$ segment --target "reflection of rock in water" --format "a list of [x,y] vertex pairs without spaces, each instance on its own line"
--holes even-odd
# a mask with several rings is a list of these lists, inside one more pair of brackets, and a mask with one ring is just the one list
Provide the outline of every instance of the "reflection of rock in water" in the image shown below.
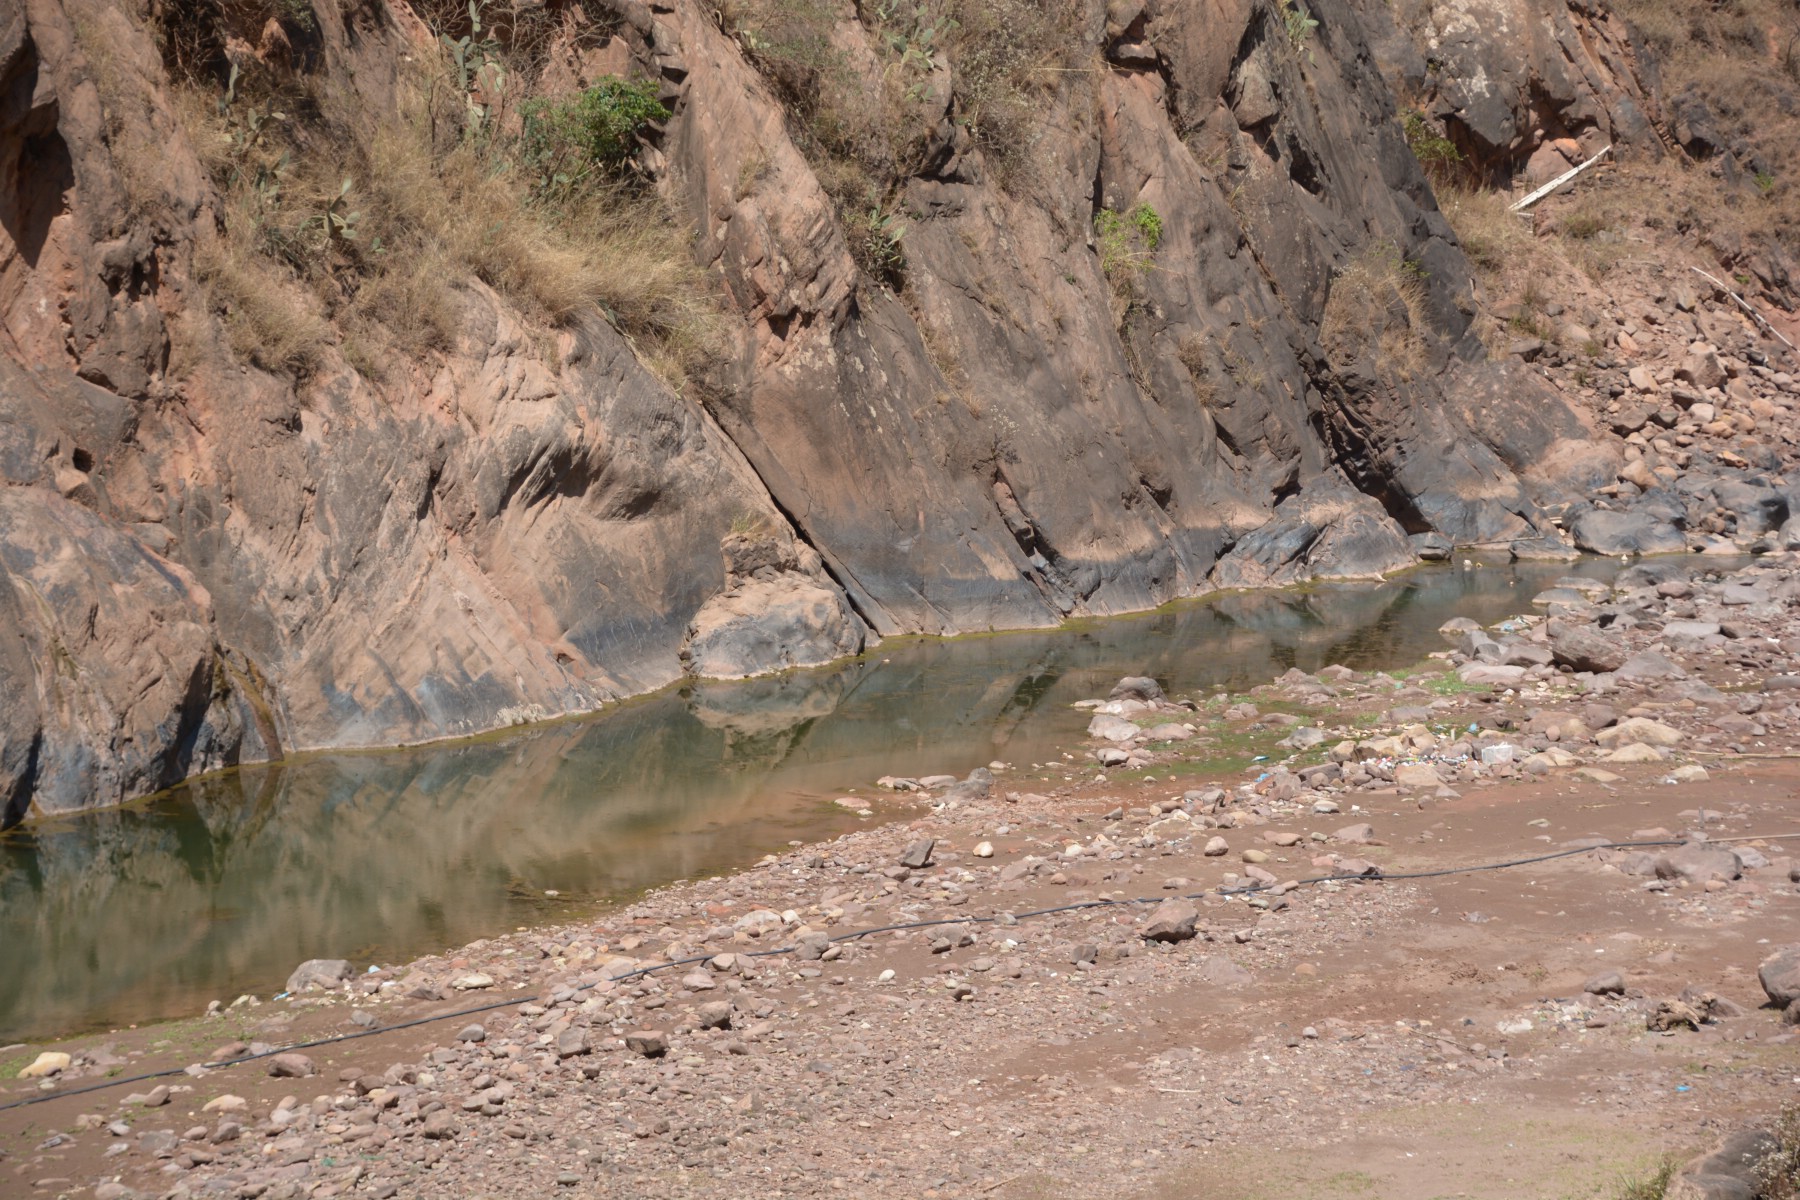
[[803,738],[812,723],[835,712],[844,697],[871,666],[857,662],[841,670],[801,672],[738,682],[701,682],[688,695],[690,714],[707,727],[725,734],[725,765],[732,769],[775,766],[785,759]]

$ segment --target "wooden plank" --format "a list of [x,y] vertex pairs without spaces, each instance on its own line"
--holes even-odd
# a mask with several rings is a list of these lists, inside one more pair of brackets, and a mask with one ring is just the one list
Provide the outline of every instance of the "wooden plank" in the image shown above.
[[1520,212],[1558,189],[1590,168],[1613,148],[1610,144],[1585,161],[1510,206],[1509,211]]

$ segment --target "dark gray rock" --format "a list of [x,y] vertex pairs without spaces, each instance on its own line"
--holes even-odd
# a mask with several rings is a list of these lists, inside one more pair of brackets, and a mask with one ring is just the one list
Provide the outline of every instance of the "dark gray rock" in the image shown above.
[[1630,655],[1615,669],[1615,675],[1622,680],[1639,681],[1671,680],[1685,678],[1687,673],[1677,664],[1665,656],[1653,651],[1645,650]]
[[1109,693],[1109,700],[1121,700],[1130,699],[1155,704],[1165,699],[1164,689],[1155,679],[1142,676],[1130,676],[1122,678]]
[[1252,588],[1280,586],[1310,579],[1374,577],[1411,565],[1415,560],[1410,544],[1398,525],[1369,497],[1337,487],[1323,488],[1289,498],[1276,508],[1272,521],[1242,537],[1213,567],[1212,582],[1221,588]]
[[1624,979],[1621,972],[1610,970],[1595,975],[1588,979],[1584,985],[1584,993],[1595,995],[1622,995],[1626,989]]
[[920,869],[930,865],[935,842],[934,838],[923,838],[910,843],[897,859],[899,865],[914,869]]
[[1610,635],[1590,624],[1578,624],[1553,618],[1547,624],[1548,645],[1553,661],[1566,665],[1577,671],[1598,673],[1613,671],[1623,664],[1628,656],[1624,640],[1616,635]]
[[1724,478],[1713,484],[1712,493],[1719,506],[1733,515],[1739,533],[1759,534],[1780,530],[1790,517],[1789,498],[1784,492],[1769,484],[1741,478]]
[[1421,561],[1440,562],[1449,560],[1453,554],[1454,546],[1450,539],[1434,531],[1428,531],[1423,533],[1412,534],[1408,539],[1416,555]]
[[1686,537],[1671,524],[1648,515],[1587,508],[1569,521],[1569,530],[1577,547],[1586,552],[1613,556],[1686,552]]

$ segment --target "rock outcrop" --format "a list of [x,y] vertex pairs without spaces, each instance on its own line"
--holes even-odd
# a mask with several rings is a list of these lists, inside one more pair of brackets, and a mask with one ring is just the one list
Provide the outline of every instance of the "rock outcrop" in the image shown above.
[[1439,123],[1469,165],[1482,175],[1504,183],[1520,171],[1537,183],[1546,182],[1609,146],[1655,158],[1665,154],[1668,134],[1655,64],[1625,20],[1605,6],[1584,0],[1404,0],[1397,4],[1365,4],[1360,8],[1371,27],[1371,40],[1397,94],[1413,99],[1421,116]]
[[[1543,503],[1564,503],[1612,472],[1579,451],[1592,431],[1533,373],[1490,363],[1471,329],[1470,269],[1402,138],[1358,9],[1326,0],[1302,40],[1269,4],[1175,0],[1071,7],[1062,51],[1105,69],[1039,73],[1016,101],[1009,148],[956,55],[906,59],[905,113],[920,137],[884,199],[887,265],[872,274],[862,220],[820,181],[830,175],[759,42],[695,0],[604,5],[617,29],[593,62],[657,80],[671,113],[639,153],[645,171],[691,226],[694,254],[725,292],[723,358],[703,383],[677,391],[647,369],[632,343],[593,309],[551,328],[475,277],[443,281],[453,335],[417,354],[368,363],[337,329],[306,372],[245,362],[222,327],[204,269],[226,237],[221,205],[149,27],[125,8],[93,0],[28,0],[0,14],[0,604],[9,624],[1,665],[0,777],[7,818],[116,802],[213,767],[297,750],[416,742],[580,711],[696,673],[744,675],[857,651],[869,636],[1051,625],[1067,616],[1138,610],[1207,588],[1379,572],[1412,562],[1408,534],[1493,542],[1544,534]],[[393,112],[398,62],[440,47],[404,0],[360,0],[224,37],[222,56]],[[843,5],[827,28],[849,94],[884,95],[893,44]],[[730,531],[748,521],[788,549],[759,569],[731,562]],[[1155,231],[1122,257],[1098,230],[1129,212],[1155,216]],[[1628,62],[1592,102],[1629,125]],[[559,67],[572,87],[600,69],[575,55]]]
[[785,528],[763,533],[732,533],[723,541],[727,575],[727,590],[709,599],[695,616],[680,654],[683,665],[695,676],[724,679],[741,678],[797,667],[817,666],[862,650],[867,630],[823,572],[817,552],[795,541]]

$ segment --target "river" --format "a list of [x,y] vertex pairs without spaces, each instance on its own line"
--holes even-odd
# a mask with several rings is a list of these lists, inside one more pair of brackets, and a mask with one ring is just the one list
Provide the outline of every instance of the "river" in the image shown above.
[[1565,574],[1610,578],[1617,564],[1593,562],[1421,568],[1393,581],[1212,597],[1133,617],[1078,622],[1060,630],[941,640],[891,640],[871,655],[830,668],[756,681],[693,684],[621,705],[597,716],[464,743],[377,753],[331,754],[227,773],[121,808],[31,823],[0,837],[0,1044],[198,1013],[208,1000],[278,991],[294,964],[315,956],[392,963],[514,928],[569,918],[657,885],[743,866],[792,839],[825,839],[865,821],[830,801],[885,774],[963,773],[997,758],[1026,769],[1078,741],[1086,719],[1070,703],[1105,693],[1122,674],[1153,674],[1174,694],[1251,688],[1294,666],[1310,670],[1336,661],[1361,669],[1398,668],[1444,646],[1436,628],[1457,614],[1488,623],[1528,609],[1531,596]]

